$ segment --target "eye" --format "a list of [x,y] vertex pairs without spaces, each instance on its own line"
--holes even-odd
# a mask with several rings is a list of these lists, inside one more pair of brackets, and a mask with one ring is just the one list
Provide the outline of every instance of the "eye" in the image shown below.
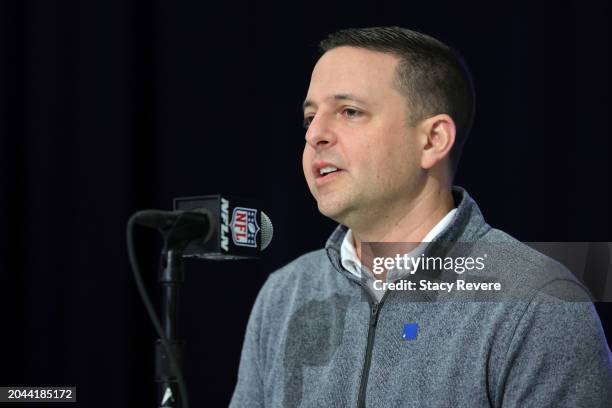
[[362,114],[362,112],[356,109],[352,108],[346,108],[342,110],[342,114],[351,119],[360,117]]
[[309,129],[308,128],[311,123],[313,119],[313,116],[306,116],[303,121],[303,126],[305,129]]

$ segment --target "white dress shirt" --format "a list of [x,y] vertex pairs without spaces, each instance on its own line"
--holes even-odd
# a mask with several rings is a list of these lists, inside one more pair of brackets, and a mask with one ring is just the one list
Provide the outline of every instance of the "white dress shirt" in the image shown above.
[[[362,279],[362,268],[369,272],[366,278],[367,284],[371,287],[372,291],[380,301],[385,292],[385,289],[377,289],[374,285],[374,281],[379,278],[372,273],[368,268],[363,265],[357,255],[354,243],[352,230],[348,229],[341,246],[341,262],[343,267],[360,279]],[[450,224],[457,210],[455,207],[445,215],[427,234],[423,239],[421,244],[407,255],[413,257],[420,255],[426,248],[426,243],[431,241],[436,238],[443,229]],[[386,281],[391,282],[399,279],[410,272],[409,270],[389,270]]]

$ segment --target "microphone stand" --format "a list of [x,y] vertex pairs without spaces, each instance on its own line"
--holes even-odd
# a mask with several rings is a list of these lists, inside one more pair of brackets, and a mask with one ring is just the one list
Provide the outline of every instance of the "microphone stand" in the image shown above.
[[[184,280],[184,276],[182,256],[182,250],[169,248],[165,246],[161,254],[161,266],[158,280],[162,288],[162,299],[161,322],[164,334],[180,369],[182,365],[182,354],[184,342],[178,339],[178,316],[180,287]],[[179,400],[178,380],[173,371],[165,349],[159,338],[155,345],[155,380],[158,384],[157,402],[159,408],[174,408],[182,406]]]
[[[190,212],[184,211],[172,212],[156,210],[146,210],[138,211],[129,218],[126,233],[127,237],[128,255],[137,286],[148,313],[159,337],[155,345],[155,380],[158,384],[156,401],[159,408],[188,408],[187,389],[181,369],[183,341],[178,339],[178,316],[180,287],[184,280],[183,264],[182,260],[185,248],[195,239],[204,244],[212,235],[210,210],[200,209]],[[164,245],[161,254],[160,271],[158,280],[162,287],[162,299],[161,322],[158,318],[148,296],[139,270],[134,248],[133,229],[136,224],[157,229],[164,237]]]

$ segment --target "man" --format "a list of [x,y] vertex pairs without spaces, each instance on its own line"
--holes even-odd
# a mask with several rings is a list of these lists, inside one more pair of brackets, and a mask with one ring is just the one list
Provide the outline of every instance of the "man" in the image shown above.
[[[304,105],[304,119],[307,129],[303,160],[304,176],[322,214],[340,223],[323,249],[303,256],[270,275],[257,297],[247,328],[232,407],[352,407],[547,406],[604,407],[612,401],[612,360],[598,317],[581,286],[564,267],[487,224],[475,202],[463,188],[451,185],[462,147],[472,124],[474,94],[467,69],[448,47],[427,35],[396,27],[341,30],[321,42],[322,54],[314,69]],[[436,289],[420,291],[382,289],[381,283],[408,281],[416,275],[388,265],[375,273],[359,263],[370,265],[371,243],[424,242],[427,249],[407,249],[413,255],[450,255],[462,243],[469,243],[470,254],[484,248],[488,255],[485,270],[474,270],[462,276],[475,282],[502,282],[505,290],[482,301],[459,302],[462,293]],[[418,270],[435,285],[449,281],[442,272]]]

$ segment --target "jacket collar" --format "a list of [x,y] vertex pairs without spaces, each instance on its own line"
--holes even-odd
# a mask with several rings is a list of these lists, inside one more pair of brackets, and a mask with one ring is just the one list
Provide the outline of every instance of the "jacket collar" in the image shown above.
[[[485,221],[483,216],[477,204],[464,188],[459,186],[452,186],[451,190],[457,211],[451,221],[432,242],[441,245],[430,245],[432,252],[436,248],[447,248],[455,242],[474,242],[492,228]],[[331,262],[337,270],[342,271],[340,252],[342,242],[348,230],[346,226],[342,225],[338,225],[327,241],[325,247],[328,256]]]

